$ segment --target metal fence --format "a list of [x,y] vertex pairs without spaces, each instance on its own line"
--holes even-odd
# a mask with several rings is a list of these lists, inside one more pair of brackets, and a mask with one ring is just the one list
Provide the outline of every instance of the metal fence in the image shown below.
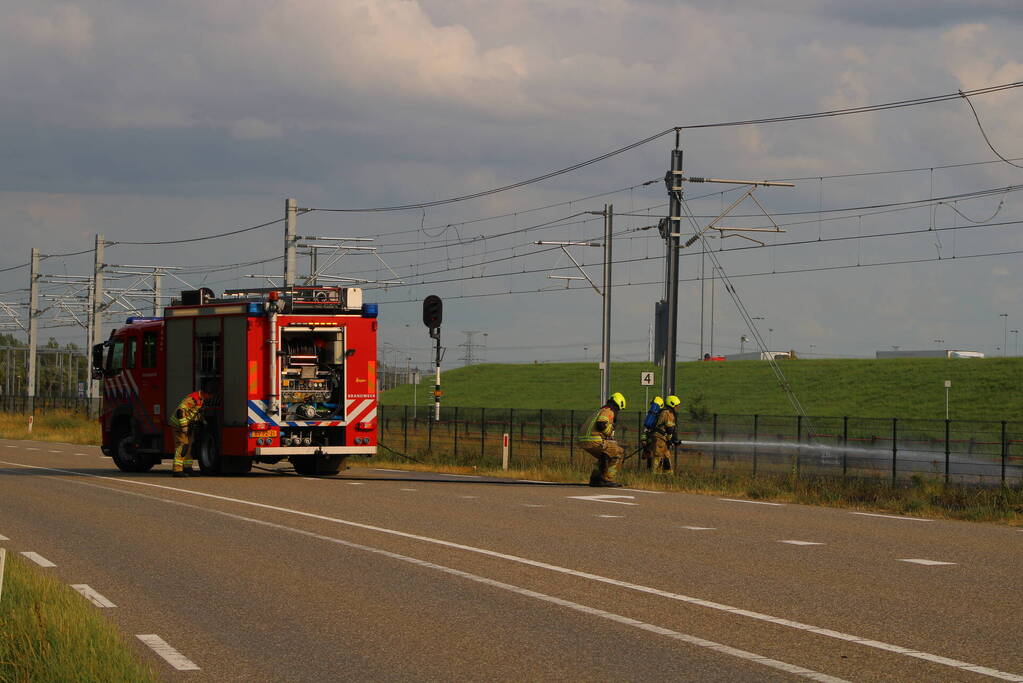
[[[819,417],[713,414],[699,421],[680,417],[678,437],[682,443],[675,453],[675,470],[706,470],[750,474],[765,473],[890,478],[893,483],[916,475],[941,478],[949,482],[1023,485],[1023,422],[900,419],[896,418]],[[588,467],[593,459],[575,446],[574,437],[591,411],[466,408],[442,408],[440,422],[432,421],[432,410],[408,406],[382,406],[380,410],[380,440],[386,447],[415,456],[442,455],[446,462],[468,465],[500,465],[503,453],[503,434],[509,434],[510,466],[564,465]],[[644,412],[625,412],[620,415],[615,435],[628,454],[639,449]],[[635,457],[625,467],[638,468],[644,465]]]

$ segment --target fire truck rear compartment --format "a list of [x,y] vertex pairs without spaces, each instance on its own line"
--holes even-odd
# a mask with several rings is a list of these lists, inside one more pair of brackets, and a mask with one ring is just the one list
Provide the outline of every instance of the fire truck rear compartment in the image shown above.
[[[342,330],[296,331],[285,328],[282,333],[280,372],[280,395],[282,419],[286,421],[300,421],[344,419],[344,343]],[[340,441],[334,443],[330,440],[342,438],[329,433],[341,431],[326,429],[282,430],[282,446],[285,434],[293,445],[342,445]],[[301,443],[293,443],[298,438]]]

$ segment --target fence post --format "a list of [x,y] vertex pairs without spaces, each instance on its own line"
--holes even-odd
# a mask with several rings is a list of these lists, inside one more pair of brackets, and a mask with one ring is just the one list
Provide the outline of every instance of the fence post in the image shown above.
[[574,408],[570,412],[569,448],[570,464],[574,464],[574,451],[575,433],[576,429],[574,417]]
[[712,440],[713,444],[712,449],[712,470],[716,470],[717,454],[717,447],[716,443],[717,439],[718,417],[717,413],[713,413],[712,432]]
[[801,449],[800,447],[802,443],[802,414],[797,415],[796,434],[796,455],[795,462],[797,475],[799,473],[801,465]]
[[513,448],[513,441],[511,440],[511,436],[514,432],[514,408],[509,408],[508,426],[509,442],[508,446],[509,458],[511,457]]
[[636,468],[637,472],[641,470],[641,460],[643,459],[640,451],[642,447],[643,423],[646,416],[642,413],[637,413],[637,418],[636,425],[637,423],[636,459]]
[[950,475],[950,420],[946,418],[945,423],[945,483],[948,484]]
[[759,414],[754,414],[753,419],[753,463],[752,472],[753,476],[756,476],[757,470],[757,460],[758,452],[756,444],[758,440]]
[[485,407],[481,407],[480,418],[480,460],[482,461],[485,456],[485,440],[486,430]]
[[848,448],[848,425],[849,417],[844,415],[843,420],[843,438],[842,442],[843,448],[843,456],[842,475],[844,479],[847,474]]
[[892,421],[892,486],[895,486],[897,478],[897,426],[898,418],[893,418]]
[[1001,483],[1004,488],[1006,479],[1007,447],[1007,422],[1003,419],[1001,422]]
[[427,451],[432,454],[432,441],[433,427],[435,420],[428,417],[427,419],[428,427],[428,447]]
[[542,466],[543,460],[544,431],[544,410],[541,408],[539,411],[539,460]]
[[453,427],[454,425],[454,438],[453,455],[457,460],[458,450],[458,425],[459,409],[456,405],[454,408]]
[[408,406],[404,404],[403,409],[402,419],[403,431],[403,438],[404,444],[403,449],[403,453],[408,454]]

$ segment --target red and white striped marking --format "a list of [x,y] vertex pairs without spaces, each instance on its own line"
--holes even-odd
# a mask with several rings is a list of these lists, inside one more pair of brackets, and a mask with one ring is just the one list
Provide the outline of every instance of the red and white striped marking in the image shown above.
[[376,418],[377,409],[376,400],[372,398],[367,399],[346,399],[346,420],[348,424],[354,424],[360,422],[370,422]]

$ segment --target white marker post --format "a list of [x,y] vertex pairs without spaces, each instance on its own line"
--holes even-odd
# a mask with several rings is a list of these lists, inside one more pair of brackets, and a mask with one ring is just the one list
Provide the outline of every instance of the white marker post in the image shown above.
[[502,441],[503,450],[502,459],[502,467],[506,472],[509,468],[509,460],[510,438],[508,433],[504,433]]
[[945,416],[946,422],[949,418],[949,394],[951,386],[952,385],[951,380],[944,380],[945,394]]
[[4,575],[5,564],[6,554],[6,549],[0,547],[0,600],[2,600],[2,594]]
[[34,416],[30,415],[28,418],[28,432],[32,434],[34,421]]

